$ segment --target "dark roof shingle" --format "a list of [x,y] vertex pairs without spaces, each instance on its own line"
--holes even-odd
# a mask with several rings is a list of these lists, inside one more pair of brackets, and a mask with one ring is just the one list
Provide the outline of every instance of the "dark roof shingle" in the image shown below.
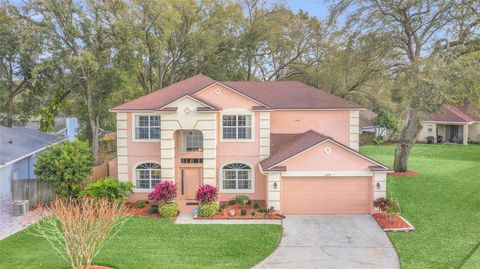
[[312,130],[311,130],[301,134],[273,134],[271,137],[271,153],[270,157],[260,162],[260,164],[263,170],[267,170],[273,167],[283,161],[300,153],[325,140],[331,138],[329,137],[318,133]]
[[44,133],[34,130],[26,128],[11,128],[3,126],[0,126],[0,165],[4,164],[41,149],[45,147],[65,139],[64,137]]
[[467,122],[480,121],[480,116],[475,114],[471,112],[469,106],[467,105],[463,105],[465,106],[457,106],[459,107],[450,106],[446,107],[442,112],[433,114],[430,116],[428,120],[433,121],[457,122],[465,123]]
[[[220,83],[258,102],[260,106],[256,106],[256,108],[267,109],[339,109],[360,108],[360,106],[354,103],[328,93],[322,89],[318,89],[297,81],[269,81],[265,82],[253,81],[225,81]],[[216,82],[216,81],[204,75],[200,74],[173,84],[167,87],[158,90],[154,92],[113,108],[113,110],[155,110],[167,105],[179,98],[186,95],[192,96],[197,92]]]
[[176,100],[177,99],[186,95],[191,95],[200,90],[216,82],[216,81],[204,75],[200,74],[189,78],[170,85],[166,87],[123,104],[122,104],[112,109],[115,110],[153,110],[161,108]]

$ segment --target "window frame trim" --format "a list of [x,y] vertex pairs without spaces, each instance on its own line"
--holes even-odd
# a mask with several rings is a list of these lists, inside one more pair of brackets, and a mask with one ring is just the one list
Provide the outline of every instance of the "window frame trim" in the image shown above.
[[[221,128],[220,135],[220,142],[232,142],[234,143],[255,142],[255,135],[256,131],[255,126],[255,112],[247,109],[241,108],[233,108],[235,109],[230,109],[222,110],[220,114],[220,130]],[[224,129],[223,120],[223,116],[236,116],[236,122],[238,123],[238,116],[251,116],[251,138],[249,139],[244,139],[234,138],[236,139],[228,138],[224,138],[223,127]],[[237,132],[237,138],[238,136],[238,128],[239,126],[237,124],[236,128]]]
[[[219,193],[232,194],[246,194],[255,193],[255,167],[253,166],[248,162],[241,160],[233,160],[235,161],[230,161],[222,164],[220,169],[219,170],[219,180],[220,178],[219,185]],[[246,165],[251,168],[250,169],[251,173],[250,172],[251,180],[251,189],[238,189],[238,185],[236,189],[224,189],[223,187],[224,175],[224,167],[228,165],[234,163],[240,163]],[[239,171],[236,169],[232,171]],[[236,180],[238,184],[238,177]]]
[[149,193],[155,189],[151,188],[153,189],[141,189],[137,188],[137,167],[140,165],[147,163],[154,163],[159,165],[160,167],[161,179],[159,180],[164,181],[168,179],[163,179],[162,174],[163,172],[162,170],[160,161],[154,160],[143,160],[134,164],[132,168],[132,176],[130,181],[133,185],[134,187],[133,192],[138,193]]
[[[132,113],[131,123],[132,139],[133,142],[155,142],[157,143],[161,141],[162,123],[162,115],[158,113],[153,112],[149,113],[147,112],[143,112],[145,113]],[[160,138],[156,139],[140,139],[136,138],[137,116],[159,116],[159,120],[160,126],[159,125],[160,131]]]

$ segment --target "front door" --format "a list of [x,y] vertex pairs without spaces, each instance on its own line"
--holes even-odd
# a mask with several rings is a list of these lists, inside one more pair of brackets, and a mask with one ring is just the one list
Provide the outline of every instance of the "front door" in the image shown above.
[[201,168],[181,168],[181,182],[182,192],[181,194],[185,196],[187,200],[194,200],[198,189],[200,187],[201,181]]

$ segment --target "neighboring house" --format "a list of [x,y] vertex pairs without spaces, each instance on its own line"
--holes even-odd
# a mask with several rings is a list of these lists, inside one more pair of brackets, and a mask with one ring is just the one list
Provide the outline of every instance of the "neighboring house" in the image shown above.
[[433,137],[434,143],[441,142],[448,142],[462,144],[468,144],[469,141],[480,142],[480,116],[473,113],[467,105],[454,107],[450,106],[446,107],[442,112],[431,115],[428,119],[422,122],[423,127],[418,137],[418,142],[427,142],[427,137]]
[[360,133],[371,133],[375,134],[375,137],[379,137],[388,138],[388,133],[385,127],[377,127],[374,125],[374,121],[377,116],[377,113],[367,109],[363,109],[365,110],[360,110],[359,115],[359,119]]
[[[79,126],[78,125],[78,121],[76,117],[59,117],[55,118],[55,123],[54,130],[49,133],[57,135],[61,135],[68,138],[70,142],[71,141],[74,141],[77,135]],[[40,130],[40,119],[35,119],[26,123],[25,128],[36,130]]]
[[255,200],[265,200],[269,206],[283,213],[299,214],[312,213],[369,213],[373,211],[373,199],[386,196],[386,173],[391,172],[390,168],[358,152],[359,132],[359,113],[361,109],[358,105],[297,81],[247,82],[220,82],[203,75],[197,75],[113,108],[117,118],[117,166],[118,178],[123,181],[131,181],[135,186],[133,199],[145,199],[155,184],[163,180],[173,180],[178,186],[178,202],[181,210],[191,210],[186,204],[194,204],[195,194],[200,185],[209,184],[219,187],[219,200],[226,201],[239,194],[244,194]]
[[3,126],[0,126],[0,199],[11,198],[11,181],[15,179],[35,179],[34,166],[36,159],[36,155],[50,146],[66,139],[63,137],[44,133],[30,129],[24,128],[11,128]]

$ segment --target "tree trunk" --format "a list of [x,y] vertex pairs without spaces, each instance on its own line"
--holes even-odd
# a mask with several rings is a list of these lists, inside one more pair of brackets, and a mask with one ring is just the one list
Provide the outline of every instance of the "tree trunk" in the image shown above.
[[406,125],[403,129],[400,138],[400,140],[395,152],[394,169],[395,172],[407,172],[407,167],[409,155],[417,139],[422,127],[418,113],[415,109],[411,109],[407,112],[409,113]]

